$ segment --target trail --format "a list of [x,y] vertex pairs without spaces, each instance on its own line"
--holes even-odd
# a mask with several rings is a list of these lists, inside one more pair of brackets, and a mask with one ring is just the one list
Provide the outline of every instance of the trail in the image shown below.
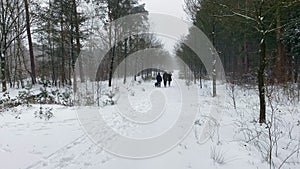
[[[105,106],[100,108],[95,115],[100,116],[103,121],[99,123],[98,119],[87,111],[82,113],[91,125],[91,130],[100,136],[106,141],[115,148],[121,148],[130,153],[150,151],[156,152],[157,147],[167,148],[151,158],[136,159],[119,157],[123,154],[113,155],[107,149],[103,149],[100,144],[96,144],[90,131],[86,132],[82,121],[79,116],[78,107],[67,107],[55,105],[42,105],[20,106],[2,114],[0,118],[0,168],[7,169],[113,169],[151,169],[155,168],[159,169],[168,168],[177,169],[218,168],[227,169],[238,168],[243,165],[243,169],[250,169],[259,167],[264,168],[265,164],[259,164],[260,160],[256,151],[250,151],[240,146],[241,141],[234,141],[244,137],[238,133],[236,112],[232,108],[227,99],[224,105],[218,103],[223,101],[219,98],[211,98],[210,81],[204,81],[203,88],[179,78],[179,71],[174,71],[171,86],[158,88],[154,87],[155,80],[129,83],[123,86],[121,80],[117,85],[116,95],[119,99],[114,106]],[[119,135],[137,140],[157,138],[162,137],[164,142],[160,144],[148,146],[132,145],[128,146],[127,142],[120,142]],[[45,120],[34,117],[34,113],[39,110],[40,106],[53,109],[54,118]],[[122,110],[118,109],[118,105],[124,104],[134,110],[134,114],[127,114]],[[225,164],[216,164],[213,155],[224,158]],[[218,84],[218,90],[226,90],[224,85]],[[217,112],[225,112],[225,117],[221,118]],[[139,122],[140,118],[134,118],[144,116],[148,117]],[[147,114],[154,110],[154,116]],[[249,122],[253,117],[247,114]],[[171,133],[164,138],[164,134],[171,131]],[[200,96],[195,101],[193,95]],[[128,102],[121,102],[127,97]],[[189,116],[196,112],[196,117]],[[155,105],[160,103],[163,107]]]

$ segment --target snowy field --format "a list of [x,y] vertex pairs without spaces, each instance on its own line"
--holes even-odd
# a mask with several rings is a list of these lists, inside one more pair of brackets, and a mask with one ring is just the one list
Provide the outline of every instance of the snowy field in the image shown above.
[[[0,169],[142,169],[165,169],[169,168],[176,169],[208,169],[212,168],[223,169],[255,169],[270,168],[271,160],[271,168],[300,169],[300,107],[299,100],[290,100],[278,90],[274,91],[273,97],[268,97],[268,123],[261,125],[257,122],[259,114],[258,93],[255,89],[246,88],[235,86],[233,91],[232,85],[219,83],[217,87],[218,91],[223,90],[226,96],[223,104],[215,104],[220,98],[211,98],[211,81],[204,81],[202,90],[198,85],[190,83],[188,88],[197,87],[199,99],[197,107],[199,111],[193,125],[192,129],[184,139],[172,149],[162,154],[149,158],[135,159],[125,158],[111,154],[95,144],[82,127],[82,123],[78,118],[77,106],[70,107],[54,104],[26,104],[7,109],[1,109],[0,114]],[[99,109],[99,113],[108,125],[116,132],[129,137],[144,138],[158,135],[173,127],[174,123],[182,112],[179,111],[182,101],[180,84],[189,84],[184,80],[178,79],[178,75],[174,75],[174,80],[171,87],[153,88],[154,81],[141,81],[141,83],[133,83],[126,87],[131,106],[139,112],[143,113],[148,111],[153,106],[149,100],[151,93],[158,92],[166,99],[160,98],[164,104],[164,113],[158,116],[160,118],[147,125],[135,124],[127,120],[118,113],[116,106],[122,97],[122,88],[114,91],[116,95],[115,105],[102,105]],[[39,111],[53,113],[53,117],[48,119],[36,117]],[[219,120],[212,120],[210,114],[216,107],[221,116]],[[200,140],[206,126],[205,132],[209,135],[206,140]],[[10,94],[13,98],[19,91],[10,89]],[[234,106],[234,99],[236,103],[236,110]]]

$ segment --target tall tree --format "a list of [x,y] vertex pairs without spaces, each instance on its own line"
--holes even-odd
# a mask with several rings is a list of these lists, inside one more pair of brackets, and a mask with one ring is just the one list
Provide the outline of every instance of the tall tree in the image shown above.
[[[82,66],[82,59],[83,58],[79,57],[81,50],[81,46],[80,39],[81,35],[80,30],[80,17],[77,10],[78,4],[77,6],[76,0],[73,0],[72,3],[74,17],[75,29],[76,48],[76,52],[75,56],[72,57],[72,64],[74,79],[73,77],[74,83],[74,90],[76,90],[76,79],[75,66],[76,58],[80,59],[79,60],[79,67],[80,78],[82,81],[84,80]],[[71,40],[71,44],[73,41],[74,40]]]
[[36,83],[36,79],[35,64],[33,48],[31,33],[31,31],[30,26],[31,28],[30,19],[30,14],[29,9],[28,0],[24,0],[26,19],[26,26],[28,42],[29,51],[31,66],[31,74],[32,84],[35,84]]

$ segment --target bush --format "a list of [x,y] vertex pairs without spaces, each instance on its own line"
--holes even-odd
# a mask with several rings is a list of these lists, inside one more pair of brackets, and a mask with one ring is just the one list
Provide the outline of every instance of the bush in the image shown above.
[[71,88],[65,88],[63,92],[62,91],[61,93],[59,89],[48,88],[48,83],[46,83],[37,91],[32,90],[32,85],[27,85],[25,89],[19,91],[18,95],[12,98],[8,92],[3,93],[3,95],[0,100],[0,109],[4,110],[8,108],[16,107],[23,104],[57,104],[67,106],[73,106],[72,93],[72,92]]
[[45,120],[49,120],[54,117],[53,113],[52,112],[52,108],[48,108],[42,109],[44,108],[40,107],[40,110],[35,112],[35,114],[34,112],[36,118],[44,119]]

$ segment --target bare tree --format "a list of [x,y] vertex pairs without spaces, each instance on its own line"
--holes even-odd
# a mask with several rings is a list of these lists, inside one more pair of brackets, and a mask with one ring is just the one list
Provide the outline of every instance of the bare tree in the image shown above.
[[16,10],[19,9],[23,4],[18,0],[0,0],[0,48],[1,74],[2,86],[2,90],[4,93],[7,89],[7,78],[6,74],[8,69],[7,66],[7,62],[6,60],[7,56],[7,52],[13,43],[18,37],[24,33],[25,29],[16,33],[15,26],[16,23],[17,25],[18,18],[22,17],[23,13],[24,15],[24,10]]

